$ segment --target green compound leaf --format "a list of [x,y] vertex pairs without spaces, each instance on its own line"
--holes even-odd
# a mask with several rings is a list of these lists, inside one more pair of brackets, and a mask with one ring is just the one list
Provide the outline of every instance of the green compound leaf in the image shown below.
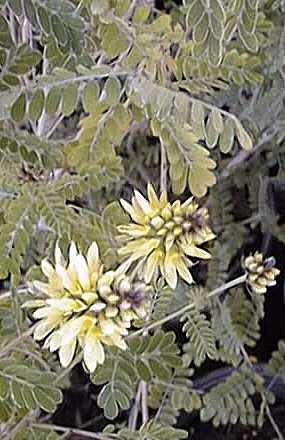
[[45,98],[43,90],[39,89],[37,89],[30,102],[29,107],[29,118],[33,121],[37,121],[40,117],[43,111],[45,102]]
[[29,410],[39,407],[48,412],[53,412],[62,400],[62,394],[60,390],[53,385],[56,379],[56,375],[52,373],[45,373],[26,365],[18,365],[13,362],[4,360],[0,362],[0,378],[2,385],[1,387],[3,392],[4,387],[8,387],[11,393],[15,405],[20,408],[25,408]]
[[184,350],[187,354],[187,350],[191,351],[191,356],[196,366],[200,366],[207,358],[214,359],[217,357],[217,353],[215,339],[215,335],[210,323],[207,319],[205,315],[197,310],[192,311],[187,313],[180,319],[184,323],[182,328],[186,335],[189,339],[189,342],[184,346]]
[[11,115],[12,119],[16,122],[20,122],[25,118],[26,108],[26,97],[25,93],[22,93],[16,100],[12,105],[11,110]]
[[149,383],[155,376],[161,380],[166,381],[170,380],[174,368],[181,365],[181,359],[178,355],[178,349],[175,343],[175,334],[171,332],[165,333],[160,331],[151,336],[134,337],[130,340],[129,349],[125,352],[121,350],[111,349],[106,353],[106,360],[103,366],[98,368],[91,379],[96,384],[102,384],[106,383],[100,392],[98,398],[98,405],[104,409],[104,413],[107,418],[113,419],[118,416],[120,409],[128,409],[135,392],[139,380],[144,380]]
[[176,440],[184,439],[188,437],[188,433],[186,431],[157,423],[152,420],[145,425],[141,427],[139,431],[133,431],[125,428],[125,429],[120,430],[119,435],[120,435],[120,439],[125,440],[168,440],[172,438]]

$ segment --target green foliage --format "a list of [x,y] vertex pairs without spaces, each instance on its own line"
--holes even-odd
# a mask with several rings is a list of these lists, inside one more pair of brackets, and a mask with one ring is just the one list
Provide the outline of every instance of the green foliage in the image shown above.
[[201,408],[201,397],[193,388],[193,384],[189,377],[193,374],[193,370],[183,367],[177,367],[175,370],[171,379],[167,382],[155,378],[150,385],[149,392],[149,404],[152,409],[157,409],[156,418],[159,422],[165,425],[173,425],[177,423],[177,419],[181,410],[183,410],[189,413],[193,411]]
[[181,322],[184,322],[182,330],[184,331],[189,341],[188,343],[184,345],[184,350],[189,362],[189,358],[194,361],[195,365],[200,366],[204,362],[207,357],[211,359],[216,359],[215,335],[210,323],[207,319],[205,315],[198,310],[194,310],[189,312],[182,316]]
[[221,180],[216,184],[211,193],[211,217],[213,225],[213,229],[219,238],[215,243],[212,250],[212,258],[208,266],[208,271],[207,286],[211,287],[217,287],[227,280],[228,276],[228,270],[231,262],[235,257],[245,239],[247,232],[244,226],[236,219],[234,214],[236,210],[234,204],[232,193],[234,186],[230,178],[227,180]]
[[[246,84],[253,84],[262,82],[263,78],[261,74],[261,61],[260,57],[252,55],[246,52],[240,52],[235,48],[228,51],[225,55],[220,66],[216,67],[210,64],[206,59],[202,61],[195,58],[185,50],[185,57],[182,65],[184,77],[187,79],[183,82],[181,82],[181,86],[187,90],[197,93],[198,86],[202,87],[201,80],[197,84],[196,80],[196,90],[194,87],[195,84],[192,78],[201,75],[205,77],[204,91],[208,93],[214,93],[215,88],[226,89],[230,86],[227,85],[232,82],[239,86]],[[212,84],[212,90],[208,88]]]
[[222,59],[223,51],[223,42],[225,27],[226,15],[221,1],[217,0],[211,0],[208,2],[197,0],[193,2],[185,1],[186,5],[189,5],[186,17],[187,26],[193,30],[193,40],[194,44],[193,49],[193,53],[195,57],[208,57],[211,64],[215,66],[219,65]]
[[256,53],[258,50],[259,42],[256,34],[257,28],[258,13],[259,3],[257,0],[251,2],[244,0],[240,2],[234,2],[232,7],[230,10],[228,19],[227,24],[227,35],[231,34],[235,28],[238,36],[245,47],[249,52]]
[[284,372],[285,374],[285,345],[284,341],[280,340],[278,343],[278,349],[272,353],[271,358],[268,363],[267,370],[268,374],[274,377],[273,378],[273,379],[278,376],[282,378],[283,382],[285,378]]
[[[127,440],[162,440],[187,438],[188,432],[175,427],[181,413],[200,412],[201,420],[220,425],[238,422],[260,426],[273,399],[269,388],[264,391],[262,378],[256,374],[245,349],[254,348],[260,336],[260,322],[264,315],[264,296],[251,293],[242,288],[234,288],[219,297],[210,293],[241,273],[240,257],[257,242],[266,250],[272,234],[284,243],[284,218],[282,208],[285,155],[284,84],[284,6],[281,1],[235,0],[185,0],[181,3],[120,0],[0,0],[0,402],[0,436],[17,440],[58,439],[72,435],[68,428],[60,430],[41,424],[40,411],[54,413],[63,398],[60,389],[71,385],[67,381],[69,370],[63,372],[54,353],[49,354],[30,338],[31,314],[21,306],[30,296],[26,282],[42,278],[40,264],[44,257],[54,262],[54,245],[58,240],[66,255],[72,239],[83,252],[96,240],[105,269],[116,269],[120,263],[118,250],[122,243],[116,226],[130,222],[119,203],[121,197],[128,200],[135,187],[144,193],[150,181],[156,189],[167,190],[170,201],[178,198],[182,202],[192,195],[209,209],[210,222],[217,239],[207,247],[213,258],[200,264],[193,256],[193,276],[197,285],[191,287],[180,281],[174,292],[159,279],[152,284],[151,312],[145,322],[136,323],[138,330],[130,329],[127,351],[109,347],[105,353],[105,363],[98,367],[91,379],[97,386],[93,394],[101,411],[93,426],[101,426],[101,416],[115,421],[97,437]],[[212,388],[198,390],[191,376],[202,375],[198,367],[208,359],[221,361],[236,369]],[[282,340],[268,363],[266,371],[273,379],[284,376],[285,349]],[[141,276],[139,267],[130,276],[135,279]]]
[[96,371],[91,380],[96,384],[102,384],[107,383],[102,389],[98,397],[98,405],[104,409],[104,413],[107,418],[114,419],[118,414],[120,408],[127,409],[134,394],[138,380],[149,382],[155,377],[166,382],[172,377],[172,369],[176,367],[181,362],[175,342],[175,334],[171,332],[166,333],[159,331],[152,336],[136,337],[130,340],[129,345],[130,350],[124,351],[111,349],[108,354],[107,359],[103,366]]
[[17,47],[13,46],[11,41],[8,42],[4,40],[11,38],[9,32],[7,21],[1,16],[1,22],[3,33],[1,32],[2,38],[0,42],[1,64],[1,75],[0,88],[1,92],[20,85],[20,81],[18,76],[29,74],[33,67],[37,66],[41,60],[41,56],[40,52],[31,49],[29,45],[25,43]]
[[179,429],[161,425],[157,423],[150,422],[145,426],[144,426],[138,431],[134,432],[128,429],[124,429],[120,431],[120,437],[123,440],[133,440],[137,439],[142,440],[166,440],[174,436],[178,440],[182,439],[187,438],[188,435],[186,431]]
[[209,152],[197,143],[198,139],[192,131],[189,125],[175,127],[168,124],[166,128],[158,124],[153,121],[152,130],[155,135],[160,137],[161,141],[167,150],[167,154],[170,165],[169,172],[174,193],[179,194],[184,193],[187,182],[192,193],[198,196],[203,196],[209,187],[215,184],[216,180],[215,176],[211,170],[216,166],[215,162],[209,158]]
[[102,384],[107,383],[102,389],[98,397],[98,405],[103,408],[105,416],[110,419],[114,419],[119,413],[119,409],[128,409],[130,404],[130,400],[135,396],[136,372],[131,363],[131,357],[129,353],[123,353],[123,355],[119,352],[115,350],[110,350],[107,361],[102,368],[97,370],[92,380],[96,384]]
[[[151,128],[154,135],[160,137],[160,141],[166,148],[170,165],[170,176],[174,193],[181,194],[185,189],[187,181],[191,192],[198,197],[204,196],[208,188],[216,184],[216,178],[212,171],[217,164],[209,157],[210,153],[207,149],[198,144],[198,140],[204,140],[209,149],[214,148],[217,144],[220,136],[222,140],[222,149],[228,152],[233,144],[234,136],[236,136],[241,146],[246,150],[250,150],[252,146],[252,141],[240,122],[232,115],[202,101],[194,99],[190,99],[184,94],[180,92],[173,92],[163,87],[154,84],[147,80],[133,82],[133,91],[136,95],[136,104],[141,107],[147,105],[147,114],[152,120]],[[184,122],[180,122],[183,117]]]
[[213,314],[213,329],[221,347],[229,356],[238,357],[242,354],[241,350],[246,346],[253,347],[260,336],[260,328],[259,321],[263,316],[263,300],[255,298],[247,299],[245,294],[241,289],[231,290],[231,292],[222,304],[218,304]]
[[261,389],[262,383],[262,378],[256,374],[254,374],[246,368],[241,368],[240,370],[235,372],[222,383],[212,388],[203,398],[203,407],[200,413],[202,421],[208,421],[212,419],[215,426],[240,422],[245,425],[256,425],[258,415],[252,401],[252,396]]
[[45,430],[39,429],[41,428],[37,428],[31,427],[33,428],[25,428],[17,432],[15,436],[15,440],[20,440],[24,438],[28,440],[36,440],[34,439],[43,440],[59,440],[65,437],[61,436],[60,436],[56,434],[52,429],[50,433],[49,433]]
[[0,363],[0,376],[1,400],[4,401],[10,396],[14,405],[18,408],[22,408],[28,410],[34,409],[38,407],[42,408],[45,412],[54,412],[57,406],[62,400],[62,395],[59,389],[54,386],[53,384],[56,378],[56,374],[42,372],[25,364],[17,365],[12,361],[2,360]]

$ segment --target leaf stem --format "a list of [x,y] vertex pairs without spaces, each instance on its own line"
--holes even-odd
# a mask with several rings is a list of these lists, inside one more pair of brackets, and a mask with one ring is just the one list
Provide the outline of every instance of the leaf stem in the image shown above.
[[52,431],[50,430],[58,431],[63,433],[74,434],[82,437],[86,437],[90,439],[103,440],[109,440],[118,439],[118,436],[115,434],[109,434],[99,433],[78,429],[71,427],[62,426],[53,424],[37,423],[32,423],[31,426],[38,429],[47,430]]
[[270,409],[268,405],[268,403],[265,408],[266,413],[268,418],[269,419],[274,430],[277,435],[279,440],[284,440],[284,438],[280,430],[273,417]]
[[[180,316],[186,312],[194,308],[196,304],[194,301],[188,304],[171,313],[165,317],[142,328],[136,331],[129,335],[128,339],[132,338],[162,325]],[[247,278],[247,274],[243,274],[243,275],[235,279],[228,282],[208,293],[207,300],[229,289],[245,282]]]
[[161,145],[160,150],[161,154],[160,173],[160,189],[161,193],[167,190],[167,164],[165,147],[161,140]]
[[128,426],[130,430],[135,431],[136,429],[137,422],[139,411],[140,403],[141,399],[142,387],[142,382],[139,382],[139,383],[134,404],[130,413],[129,421],[128,422]]
[[141,384],[141,402],[142,418],[142,422],[144,426],[148,421],[149,417],[148,409],[147,396],[148,395],[147,384],[146,382],[142,381]]
[[5,346],[4,346],[2,351],[0,351],[0,357],[2,357],[6,355],[12,350],[14,349],[14,347],[20,343],[25,339],[32,335],[33,332],[37,324],[35,324],[32,326],[24,332],[19,335],[19,336],[15,338]]
[[[265,410],[267,416],[274,430],[278,437],[278,440],[284,440],[284,438],[280,430],[273,417],[268,403],[267,402],[266,396],[263,390],[261,390],[260,393],[262,400],[261,408],[263,407]],[[251,361],[248,355],[244,346],[242,344],[241,348],[241,352],[243,355],[245,360],[248,364],[250,368],[254,371],[252,362]]]

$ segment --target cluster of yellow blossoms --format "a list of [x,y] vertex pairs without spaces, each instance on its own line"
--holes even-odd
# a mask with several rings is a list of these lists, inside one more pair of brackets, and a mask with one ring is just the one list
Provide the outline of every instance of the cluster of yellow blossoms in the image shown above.
[[[34,335],[35,340],[44,341],[44,347],[53,352],[58,351],[61,364],[65,367],[71,363],[77,350],[82,349],[84,364],[89,372],[93,372],[98,364],[102,364],[105,358],[104,345],[115,346],[123,350],[127,347],[125,339],[134,320],[146,319],[150,312],[151,298],[151,289],[148,284],[160,274],[173,290],[177,285],[178,273],[188,284],[193,281],[189,268],[193,263],[190,258],[208,259],[212,256],[200,246],[216,237],[208,225],[208,212],[206,208],[200,207],[191,197],[183,203],[177,201],[170,203],[165,192],[158,198],[152,186],[148,184],[148,200],[136,190],[131,204],[121,199],[122,205],[134,222],[117,228],[126,242],[118,251],[125,259],[117,270],[105,271],[100,260],[98,246],[94,241],[89,248],[85,257],[80,253],[74,242],[70,244],[68,261],[65,260],[57,244],[55,250],[55,266],[43,259],[41,267],[48,282],[34,281],[31,285],[31,289],[45,298],[26,302],[26,307],[36,308],[32,316],[38,321],[35,328]],[[255,293],[265,293],[267,287],[276,284],[275,278],[280,272],[274,267],[275,263],[274,258],[264,259],[262,254],[256,253],[245,258],[243,265],[247,275],[247,283]],[[133,263],[145,282],[130,280],[126,273]]]
[[131,204],[121,199],[121,204],[131,217],[134,223],[119,226],[118,229],[127,243],[119,250],[119,254],[125,258],[123,265],[126,269],[136,262],[142,273],[147,284],[160,273],[173,290],[177,284],[177,272],[188,284],[193,282],[192,276],[188,268],[193,264],[189,257],[194,257],[200,259],[207,259],[211,257],[210,253],[200,248],[201,245],[213,239],[215,236],[208,225],[208,212],[206,208],[200,207],[191,197],[183,203],[177,200],[173,203],[169,202],[165,191],[158,198],[152,185],[148,184],[148,201],[140,192],[135,191]]
[[44,346],[52,352],[59,350],[60,363],[65,367],[70,364],[78,347],[82,347],[84,364],[89,371],[93,372],[97,365],[104,363],[104,344],[126,349],[125,338],[133,320],[146,318],[150,305],[150,288],[141,282],[130,282],[129,278],[119,270],[105,272],[99,258],[98,245],[94,242],[89,248],[86,257],[78,252],[76,245],[72,242],[69,249],[69,262],[65,261],[57,245],[55,251],[55,267],[45,260],[41,264],[43,273],[48,279],[47,283],[34,281],[31,286],[32,290],[45,295],[44,299],[26,302],[27,307],[38,308],[33,314],[34,318],[40,320],[34,331],[34,338],[39,341],[45,339]]
[[256,252],[254,253],[256,254],[246,257],[243,263],[244,268],[247,274],[247,283],[252,290],[256,293],[266,293],[268,287],[276,285],[276,281],[275,278],[280,274],[280,270],[275,267],[275,261],[274,257],[272,257],[265,259],[262,253]]

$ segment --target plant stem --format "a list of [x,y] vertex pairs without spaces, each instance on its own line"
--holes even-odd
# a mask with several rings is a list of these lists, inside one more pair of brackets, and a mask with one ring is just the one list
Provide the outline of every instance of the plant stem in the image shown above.
[[[10,298],[12,295],[12,290],[7,290],[0,294],[0,301],[3,300]],[[26,287],[22,285],[23,286],[19,286],[16,290],[16,293],[19,294],[28,292],[28,287]]]
[[248,151],[242,150],[231,160],[223,170],[220,175],[219,180],[221,180],[229,177],[234,170],[242,164],[249,160],[249,157],[253,156],[257,151],[260,152],[264,146],[274,138],[278,132],[278,131],[279,130],[275,129],[269,133],[264,135],[261,139],[254,147],[254,148]]
[[131,411],[128,424],[130,430],[135,431],[136,429],[137,422],[139,411],[140,404],[141,400],[142,388],[142,382],[140,382],[138,386],[138,387],[134,404]]
[[[142,328],[136,331],[129,335],[128,340],[143,333],[153,329],[162,325],[167,322],[168,322],[180,316],[186,312],[194,308],[195,308],[196,302],[192,302],[171,313],[165,317]],[[208,293],[207,300],[225,291],[226,290],[236,286],[245,282],[247,278],[247,274],[243,274],[243,275],[235,279],[230,281]]]
[[265,409],[268,419],[270,420],[271,424],[277,435],[279,440],[284,440],[284,438],[280,430],[273,417],[271,413],[271,411],[267,403]]
[[167,180],[166,176],[167,170],[167,164],[165,147],[161,140],[161,146],[160,150],[161,154],[160,173],[160,191],[162,192],[167,190]]
[[33,332],[36,326],[36,324],[35,324],[27,330],[14,339],[5,346],[1,352],[0,350],[0,357],[2,357],[6,355],[10,351],[14,349],[14,347],[20,343],[25,339],[32,335]]
[[34,423],[30,426],[38,429],[47,430],[52,431],[50,430],[58,431],[64,433],[73,434],[91,439],[102,440],[109,440],[118,439],[118,436],[115,434],[104,434],[92,432],[74,428],[51,424],[38,423]]
[[[280,430],[273,417],[269,406],[266,400],[266,398],[265,394],[261,389],[260,393],[262,400],[262,406],[265,410],[267,416],[274,430],[277,435],[279,440],[284,440],[284,438]],[[243,354],[244,358],[250,367],[254,372],[253,365],[248,355],[244,346],[242,344],[241,349],[241,353]]]
[[145,425],[148,421],[149,416],[148,412],[147,395],[147,383],[143,381],[141,383],[141,401],[142,419],[142,424]]
[[28,426],[31,418],[35,419],[39,414],[39,410],[37,408],[36,410],[32,410],[30,411],[23,417],[19,421],[13,429],[9,431],[5,437],[5,440],[14,440],[17,433],[23,429]]

